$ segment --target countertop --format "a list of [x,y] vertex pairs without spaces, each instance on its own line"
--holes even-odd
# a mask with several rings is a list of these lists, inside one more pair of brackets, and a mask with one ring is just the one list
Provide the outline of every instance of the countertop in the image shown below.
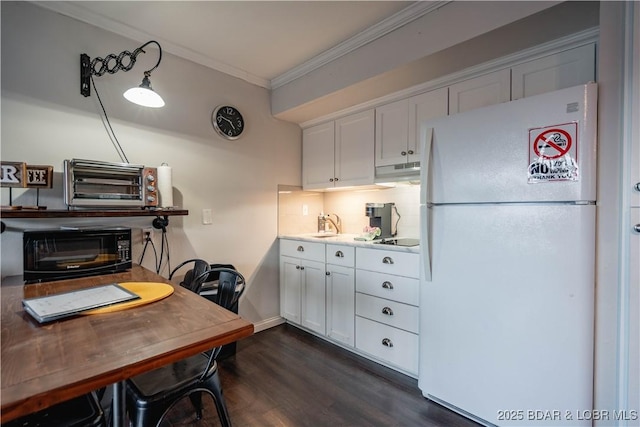
[[[281,239],[285,239],[296,240],[319,243],[334,244],[377,249],[403,252],[416,253],[420,253],[420,246],[398,246],[375,243],[375,241],[370,241],[354,240],[354,238],[360,236],[359,234],[330,234],[319,237],[320,233],[309,233],[305,234],[285,235],[277,236]],[[398,236],[395,238],[405,238],[410,236]]]

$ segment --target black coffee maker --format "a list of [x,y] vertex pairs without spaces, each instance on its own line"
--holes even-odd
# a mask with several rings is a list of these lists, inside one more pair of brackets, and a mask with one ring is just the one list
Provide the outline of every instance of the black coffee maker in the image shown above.
[[393,212],[396,208],[394,203],[366,203],[365,213],[368,218],[369,216],[369,223],[370,227],[376,227],[380,228],[381,232],[380,236],[376,237],[376,239],[381,239],[394,237],[397,233],[393,221]]

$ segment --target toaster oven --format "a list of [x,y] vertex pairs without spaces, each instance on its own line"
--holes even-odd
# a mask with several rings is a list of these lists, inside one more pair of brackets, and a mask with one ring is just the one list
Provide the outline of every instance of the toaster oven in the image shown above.
[[91,160],[72,159],[64,161],[64,193],[65,203],[70,207],[94,207],[111,208],[158,207],[157,169],[138,165],[123,163],[114,163]]

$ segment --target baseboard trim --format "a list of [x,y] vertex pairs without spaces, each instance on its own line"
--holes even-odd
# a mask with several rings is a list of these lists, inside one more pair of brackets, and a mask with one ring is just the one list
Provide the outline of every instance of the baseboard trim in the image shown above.
[[254,323],[254,333],[255,333],[274,327],[282,324],[286,322],[286,320],[280,316],[277,316],[272,318],[263,320],[257,323]]

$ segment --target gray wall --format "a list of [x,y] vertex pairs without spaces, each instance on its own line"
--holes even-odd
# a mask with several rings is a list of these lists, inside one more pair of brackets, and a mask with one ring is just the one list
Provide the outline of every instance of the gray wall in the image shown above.
[[[167,162],[173,169],[174,203],[191,213],[184,217],[171,217],[168,234],[172,267],[186,259],[198,257],[214,262],[233,263],[248,279],[249,284],[240,306],[240,313],[252,322],[268,322],[279,316],[277,244],[277,184],[282,183],[299,183],[301,172],[301,132],[298,126],[271,117],[268,90],[165,53],[159,66],[151,76],[153,87],[165,98],[166,106],[161,109],[148,109],[131,104],[122,97],[124,90],[141,82],[143,71],[152,67],[157,60],[157,50],[151,47],[140,57],[133,70],[94,78],[116,134],[130,162],[154,166]],[[1,140],[2,160],[55,166],[55,189],[41,191],[41,204],[50,208],[64,208],[61,186],[61,168],[64,159],[75,158],[120,161],[108,137],[99,115],[96,95],[86,98],[79,93],[79,55],[84,52],[93,57],[134,49],[142,44],[24,2],[1,2],[2,59]],[[2,276],[22,273],[20,228],[40,228],[87,221],[67,220],[4,220],[10,229],[1,235],[2,251]],[[237,106],[247,121],[245,136],[234,142],[223,140],[215,134],[210,121],[212,110],[224,102]],[[150,227],[152,218],[142,219],[95,219],[90,223]],[[14,190],[14,204],[33,205],[36,199],[32,190],[24,194]],[[201,212],[205,207],[213,210],[213,225],[203,225]],[[142,246],[139,234],[135,240],[134,257],[139,257]],[[8,189],[2,188],[2,205],[8,204]],[[146,254],[144,265],[153,268],[153,258]],[[157,232],[154,238],[159,251],[160,236]]]

